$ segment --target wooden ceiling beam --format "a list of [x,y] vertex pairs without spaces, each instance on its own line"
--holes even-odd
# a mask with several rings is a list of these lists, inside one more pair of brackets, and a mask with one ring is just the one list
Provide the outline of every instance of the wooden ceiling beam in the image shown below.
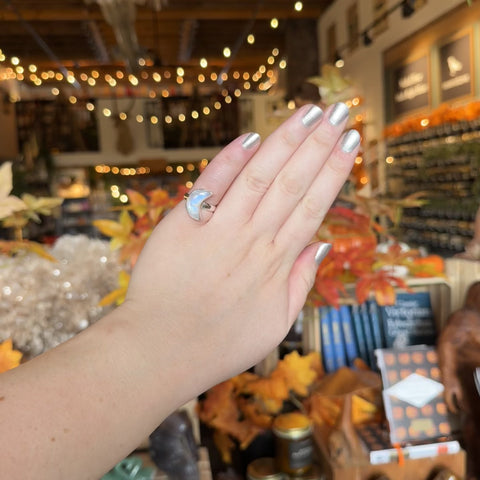
[[[209,9],[181,8],[177,9],[170,7],[158,12],[157,17],[160,21],[165,20],[169,21],[190,19],[205,20],[248,20],[252,18],[254,12],[244,7],[226,8],[222,9],[216,8]],[[18,9],[23,19],[28,22],[41,21],[59,21],[103,20],[102,12],[96,7],[90,8]],[[279,19],[294,18],[319,18],[325,9],[321,3],[316,6],[305,6],[301,12],[295,12],[290,4],[287,8],[284,4],[280,7],[266,6],[260,9],[256,15],[256,19],[270,19],[274,17]],[[155,13],[150,9],[138,6],[136,16],[137,21],[151,20]],[[0,21],[9,22],[19,21],[17,15],[11,11],[5,10],[0,13]]]

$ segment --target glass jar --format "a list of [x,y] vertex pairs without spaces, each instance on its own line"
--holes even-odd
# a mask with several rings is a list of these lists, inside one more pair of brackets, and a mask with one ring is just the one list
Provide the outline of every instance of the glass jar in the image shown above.
[[284,473],[280,472],[276,466],[275,459],[268,457],[263,457],[255,460],[250,463],[247,468],[247,480],[287,480],[287,477]]
[[313,465],[312,469],[307,473],[299,476],[292,476],[288,478],[291,480],[324,480],[326,479],[326,475],[318,465]]
[[276,440],[276,464],[279,469],[291,476],[302,475],[310,471],[313,463],[313,452],[312,425],[310,419],[305,415],[299,412],[292,412],[285,414],[279,415],[275,420],[273,424],[273,430]]

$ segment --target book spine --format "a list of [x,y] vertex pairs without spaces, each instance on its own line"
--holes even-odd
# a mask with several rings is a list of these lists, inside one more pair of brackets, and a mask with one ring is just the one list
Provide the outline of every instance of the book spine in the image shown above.
[[[407,446],[399,449],[404,457],[405,458],[411,459],[432,458],[440,455],[455,454],[460,451],[460,445],[457,440],[428,444]],[[399,451],[393,448],[374,451],[369,451],[370,463],[376,465],[398,461],[399,455]]]
[[353,327],[353,323],[350,308],[346,305],[341,305],[340,308],[340,317],[345,348],[347,358],[347,362],[349,366],[353,365],[354,361],[358,356],[358,352],[357,347],[355,341],[355,335]]
[[369,314],[372,332],[374,345],[375,350],[376,349],[382,348],[386,345],[383,339],[383,329],[380,322],[381,322],[379,314],[378,305],[375,300],[367,300],[367,306]]
[[336,370],[336,365],[333,346],[332,341],[331,322],[328,307],[320,307],[319,311],[320,323],[321,336],[322,356],[324,368],[326,373],[332,372]]
[[376,369],[376,362],[374,352],[375,349],[372,329],[367,306],[365,302],[360,305],[360,315],[365,335],[365,342],[367,349],[367,353],[369,361],[368,363],[372,369]]
[[340,311],[332,307],[330,310],[331,325],[332,337],[332,341],[334,352],[335,358],[336,368],[347,366],[345,347],[342,331],[340,315]]
[[370,360],[367,349],[366,345],[365,334],[363,328],[360,312],[359,304],[355,304],[350,307],[352,316],[356,342],[358,351],[362,360],[363,360],[369,365]]

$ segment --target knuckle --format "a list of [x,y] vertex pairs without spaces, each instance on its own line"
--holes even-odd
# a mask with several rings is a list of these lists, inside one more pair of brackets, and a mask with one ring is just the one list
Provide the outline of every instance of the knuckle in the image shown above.
[[249,189],[254,192],[261,194],[265,194],[269,187],[269,183],[264,177],[261,172],[252,170],[246,173],[246,184]]
[[302,200],[301,205],[304,212],[307,218],[311,218],[317,220],[322,220],[326,214],[328,209],[326,205],[320,199],[316,198],[311,195],[306,195]]
[[282,143],[291,149],[295,149],[298,147],[299,141],[298,139],[292,130],[288,128],[283,128],[281,134],[280,138]]
[[299,178],[291,174],[293,173],[282,172],[279,176],[278,182],[280,187],[283,192],[289,195],[296,196],[301,192],[302,188],[302,184]]
[[329,136],[326,136],[324,131],[320,131],[316,130],[311,136],[312,140],[315,144],[318,147],[323,151],[327,151],[327,152],[331,150],[334,143],[333,141],[334,139],[333,135]]

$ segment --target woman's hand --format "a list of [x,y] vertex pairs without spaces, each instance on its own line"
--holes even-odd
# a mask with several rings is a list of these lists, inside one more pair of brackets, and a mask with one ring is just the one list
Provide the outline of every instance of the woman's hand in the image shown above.
[[158,225],[141,254],[133,273],[124,308],[147,325],[149,339],[159,342],[175,342],[179,362],[191,365],[192,375],[188,382],[194,394],[259,362],[284,338],[304,303],[313,283],[318,265],[315,258],[319,245],[308,245],[351,170],[360,139],[356,131],[343,132],[348,116],[348,108],[343,104],[336,104],[323,113],[318,106],[304,106],[261,144],[257,134],[247,134],[232,142],[210,163],[192,188],[209,190],[213,194],[207,201],[216,207],[215,213],[203,212],[204,220],[198,222],[189,217],[183,201]]
[[189,217],[184,204],[178,205],[155,229],[136,264],[125,303],[68,342],[2,375],[0,385],[0,447],[2,451],[2,472],[6,478],[37,479],[75,479],[98,478],[133,450],[176,408],[216,383],[245,369],[265,357],[285,336],[302,306],[315,278],[318,245],[307,246],[350,171],[359,143],[358,132],[342,133],[349,110],[341,104],[322,113],[317,107],[303,107],[260,146],[256,135],[242,136],[224,149],[210,164],[192,188],[210,190],[214,194],[207,200],[217,206],[214,214],[205,212],[205,221],[198,222]]

